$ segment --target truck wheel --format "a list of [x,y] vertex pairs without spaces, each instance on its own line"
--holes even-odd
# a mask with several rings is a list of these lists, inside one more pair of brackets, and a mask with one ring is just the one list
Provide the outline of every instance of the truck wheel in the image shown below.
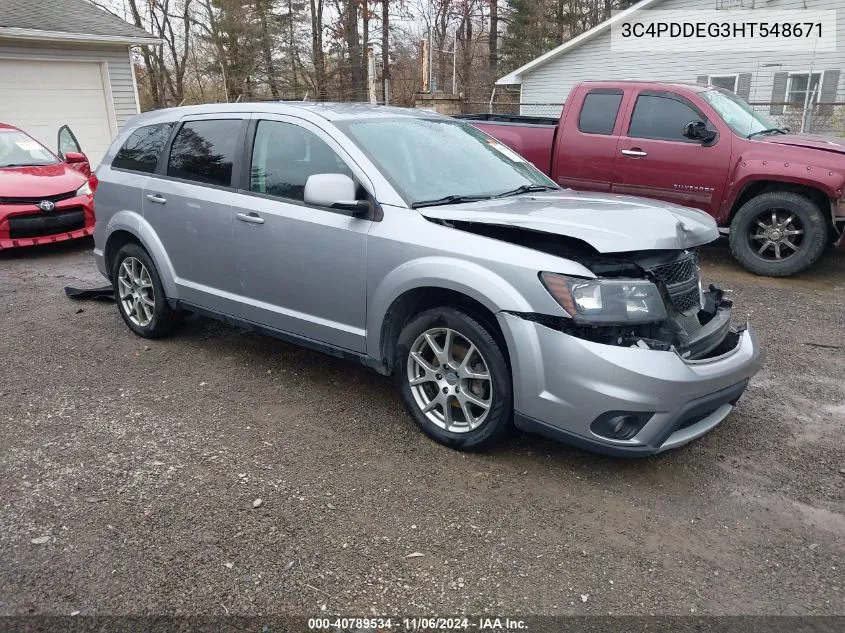
[[824,217],[817,205],[805,196],[791,192],[776,191],[759,195],[746,202],[735,215],[730,226],[730,244],[733,255],[746,269],[758,275],[777,277],[786,277],[804,270],[817,260],[828,242],[828,228]]
[[421,313],[404,327],[397,342],[394,366],[394,376],[405,406],[415,423],[430,437],[440,443],[457,450],[471,450],[489,447],[502,439],[511,428],[513,400],[510,370],[500,345],[490,330],[470,315],[453,308],[435,308]]
[[152,260],[144,248],[137,244],[129,243],[120,248],[113,261],[112,278],[115,299],[121,316],[128,327],[139,336],[146,338],[159,338],[167,335],[178,319],[178,314],[168,304],[160,278]]

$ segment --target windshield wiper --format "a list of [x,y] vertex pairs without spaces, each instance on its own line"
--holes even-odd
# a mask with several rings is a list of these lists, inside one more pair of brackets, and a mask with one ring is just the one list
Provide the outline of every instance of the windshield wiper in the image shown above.
[[529,185],[523,185],[513,190],[502,193],[495,196],[497,198],[519,195],[524,193],[545,191],[550,190],[557,190],[557,187],[535,184],[531,184]]
[[48,163],[12,163],[10,164],[0,165],[0,167],[21,167],[40,166],[44,166],[50,164]]
[[751,133],[747,136],[748,140],[757,135],[768,134],[774,133],[787,134],[788,132],[787,130],[780,128],[770,128],[762,130],[755,132]]
[[424,207],[463,203],[490,199],[490,196],[484,195],[449,195],[438,199],[419,201],[411,204],[411,208],[415,209]]

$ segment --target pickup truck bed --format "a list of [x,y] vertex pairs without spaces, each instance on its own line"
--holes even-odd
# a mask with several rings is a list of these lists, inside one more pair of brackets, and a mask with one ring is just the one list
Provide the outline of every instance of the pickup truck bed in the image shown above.
[[559,122],[558,118],[520,115],[469,114],[454,117],[467,121],[479,129],[498,139],[516,151],[545,173],[550,175],[551,171],[552,152],[551,148],[556,144],[556,134]]

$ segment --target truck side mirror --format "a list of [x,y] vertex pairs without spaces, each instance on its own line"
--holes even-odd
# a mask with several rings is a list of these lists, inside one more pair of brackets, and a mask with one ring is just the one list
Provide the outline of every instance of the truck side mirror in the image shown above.
[[716,136],[716,131],[708,130],[704,121],[696,120],[687,123],[684,127],[682,133],[684,137],[704,143],[714,140]]

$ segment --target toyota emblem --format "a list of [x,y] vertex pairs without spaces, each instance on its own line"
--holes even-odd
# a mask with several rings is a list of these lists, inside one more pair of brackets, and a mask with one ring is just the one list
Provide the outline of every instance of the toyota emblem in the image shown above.
[[43,211],[47,212],[55,210],[55,203],[49,200],[43,200],[36,205]]

